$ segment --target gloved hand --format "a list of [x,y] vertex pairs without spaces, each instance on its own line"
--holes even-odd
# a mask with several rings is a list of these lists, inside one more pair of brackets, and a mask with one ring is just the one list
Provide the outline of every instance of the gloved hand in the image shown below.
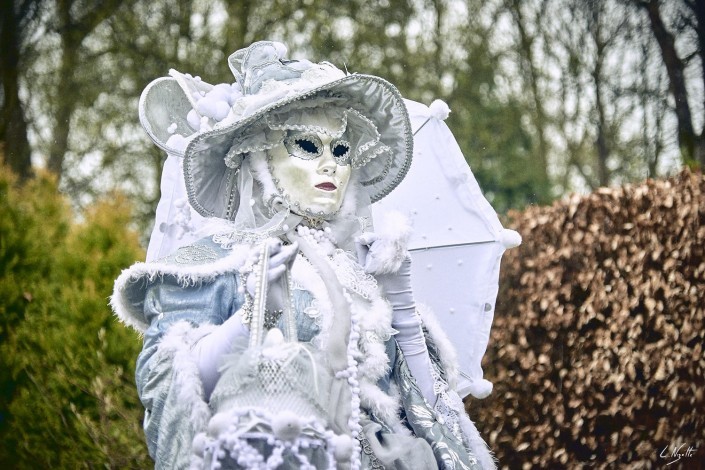
[[[434,406],[437,398],[433,390],[434,379],[431,372],[432,366],[422,329],[422,323],[420,317],[417,313],[411,282],[411,257],[407,254],[396,272],[380,274],[374,271],[377,267],[385,265],[384,260],[377,257],[369,257],[375,253],[375,244],[380,241],[372,234],[364,234],[358,239],[357,250],[358,260],[368,273],[374,274],[393,310],[392,327],[398,331],[395,338],[424,397],[430,405]],[[371,241],[371,245],[365,244]]]
[[249,328],[242,323],[242,317],[238,314],[234,314],[222,324],[214,329],[211,333],[201,338],[194,346],[192,350],[194,356],[195,356],[204,390],[205,399],[209,400],[211,394],[220,376],[218,371],[222,356],[231,352],[232,346],[237,338],[249,336]]
[[[243,324],[241,315],[236,313],[210,333],[199,340],[193,347],[193,352],[196,358],[206,397],[208,400],[220,375],[218,370],[222,356],[231,352],[232,347],[237,337],[248,337],[250,328]],[[270,254],[267,273],[268,281],[272,283],[269,292],[267,309],[280,309],[283,301],[281,293],[281,286],[276,282],[293,262],[298,251],[298,244],[294,243],[288,246],[282,246],[281,240],[272,238],[266,242],[270,244]],[[249,275],[246,282],[246,288],[252,297],[255,292],[255,276]],[[257,262],[261,248],[257,247],[252,250],[251,257],[252,262]]]
[[[269,285],[266,309],[271,310],[281,310],[283,305],[289,299],[283,299],[281,285],[278,281],[287,269],[291,269],[294,261],[299,250],[298,242],[291,243],[290,245],[284,246],[279,238],[271,238],[266,241],[269,245],[269,261],[267,273]],[[256,276],[250,274],[247,278],[246,289],[250,296],[254,298],[256,286]],[[250,255],[253,264],[258,262],[260,254],[260,247],[255,247]]]

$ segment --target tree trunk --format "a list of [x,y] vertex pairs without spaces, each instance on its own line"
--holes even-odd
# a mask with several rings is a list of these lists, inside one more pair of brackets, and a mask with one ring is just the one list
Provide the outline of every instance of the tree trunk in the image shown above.
[[62,53],[55,98],[56,106],[53,133],[53,140],[49,153],[48,169],[60,179],[63,171],[63,164],[68,148],[71,125],[71,118],[76,107],[77,93],[75,75],[76,69],[86,64],[79,64],[80,49],[86,37],[92,33],[98,25],[110,17],[122,5],[126,8],[130,7],[134,0],[123,2],[119,0],[110,0],[102,2],[97,2],[91,7],[85,8],[79,19],[74,19],[73,15],[79,16],[74,7],[75,0],[62,0],[57,2]]
[[519,33],[520,43],[520,52],[522,56],[520,62],[531,92],[530,102],[533,112],[534,124],[536,128],[536,134],[538,141],[538,146],[536,156],[538,166],[539,166],[537,175],[540,185],[546,187],[550,187],[550,180],[548,170],[548,143],[546,137],[547,118],[544,110],[539,88],[539,72],[536,67],[534,53],[532,49],[534,38],[530,37],[525,27],[526,20],[521,11],[521,2],[518,0],[511,0],[508,6],[514,18]]
[[592,25],[591,24],[590,31],[595,47],[595,66],[592,72],[592,76],[595,88],[595,101],[597,124],[596,122],[597,132],[596,144],[597,156],[597,173],[599,186],[605,187],[609,185],[611,177],[607,163],[611,153],[610,143],[607,136],[608,126],[604,102],[603,101],[603,69],[605,54],[605,43],[601,37],[602,19],[600,6],[592,4],[588,7]]
[[638,3],[647,11],[653,34],[660,48],[669,79],[669,88],[674,97],[678,127],[679,144],[684,161],[687,165],[692,166],[697,162],[697,150],[699,138],[694,132],[691,113],[686,89],[683,62],[677,55],[674,36],[666,28],[661,17],[658,0],[651,0],[647,2]]
[[16,12],[13,0],[0,0],[0,42],[2,46],[0,50],[0,68],[2,79],[2,108],[0,112],[0,143],[2,143],[4,156],[11,169],[22,179],[26,179],[32,175],[31,160],[31,151],[27,135],[27,123],[19,96],[19,64],[21,41]]
[[71,124],[71,119],[75,105],[74,100],[69,97],[74,95],[72,88],[74,82],[73,75],[77,62],[77,57],[79,44],[74,44],[65,37],[61,58],[61,64],[58,77],[56,106],[55,117],[53,129],[53,141],[50,148],[48,167],[49,171],[56,175],[60,180],[62,173],[63,164],[68,148],[68,142]]
[[[698,38],[700,60],[703,84],[705,87],[705,2],[701,1],[695,1],[691,3],[696,19],[696,31]],[[696,159],[701,168],[705,168],[705,130],[702,130],[696,145]],[[703,96],[704,103],[703,104],[705,107],[705,96]]]

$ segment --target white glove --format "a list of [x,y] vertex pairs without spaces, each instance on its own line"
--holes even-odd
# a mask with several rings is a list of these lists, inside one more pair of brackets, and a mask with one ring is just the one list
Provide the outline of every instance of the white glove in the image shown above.
[[223,355],[230,353],[233,345],[236,339],[249,336],[249,328],[243,324],[239,314],[234,314],[221,325],[216,328],[209,334],[201,338],[194,346],[192,350],[197,362],[206,400],[209,400],[211,394],[220,376],[219,369],[221,359]]
[[[271,238],[266,241],[269,245],[269,260],[267,274],[269,284],[267,306],[267,310],[281,310],[283,303],[288,299],[283,299],[281,285],[277,282],[288,268],[290,270],[299,250],[298,241],[284,247],[280,239],[276,238]],[[247,279],[246,287],[250,296],[254,297],[256,285],[256,276],[250,275]],[[250,256],[254,263],[256,263],[260,254],[260,250],[257,246],[253,250]]]
[[[431,372],[432,366],[422,329],[422,322],[417,312],[411,284],[411,259],[407,254],[397,271],[393,273],[379,274],[373,269],[386,263],[375,258],[370,259],[370,255],[375,252],[375,245],[379,240],[371,234],[364,234],[358,241],[357,249],[359,262],[367,272],[375,276],[393,310],[392,327],[398,331],[395,338],[406,359],[408,366],[418,385],[424,397],[431,406],[435,405],[437,398],[433,390],[434,379]],[[365,243],[371,239],[373,244],[368,248]]]
[[[193,347],[204,389],[206,400],[209,398],[220,376],[218,371],[222,356],[230,353],[235,340],[240,337],[247,337],[250,329],[242,323],[242,318],[239,314],[235,314],[209,334],[200,339]],[[281,240],[272,238],[266,242],[270,244],[270,255],[267,274],[268,280],[271,284],[267,307],[271,309],[279,309],[282,301],[281,286],[276,282],[293,262],[298,251],[298,244],[294,243],[288,246],[282,246]],[[255,294],[255,276],[250,275],[247,279],[246,287],[251,296]],[[251,256],[256,261],[261,249],[257,247],[253,249]]]

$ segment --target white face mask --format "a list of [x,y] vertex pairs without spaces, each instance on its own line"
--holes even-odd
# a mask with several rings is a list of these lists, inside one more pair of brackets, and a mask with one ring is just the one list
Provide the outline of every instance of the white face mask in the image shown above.
[[[336,213],[341,207],[352,171],[350,164],[351,145],[342,138],[335,138],[327,133],[290,131],[283,144],[273,148],[268,152],[270,170],[277,186],[283,197],[288,200],[294,212],[325,218]],[[324,127],[331,130],[337,128],[333,122],[329,122]]]

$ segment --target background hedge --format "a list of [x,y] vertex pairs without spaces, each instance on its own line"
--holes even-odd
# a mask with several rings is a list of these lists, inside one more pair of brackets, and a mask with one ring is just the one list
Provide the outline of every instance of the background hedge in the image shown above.
[[703,356],[705,307],[705,180],[702,174],[686,170],[672,179],[601,190],[586,196],[575,196],[547,207],[533,207],[520,213],[511,213],[508,226],[522,233],[523,245],[504,254],[500,294],[484,373],[496,384],[490,398],[467,404],[505,468],[564,466],[576,467],[583,463],[601,467],[660,468],[670,461],[659,457],[664,447],[683,444],[699,449],[693,458],[682,458],[678,465],[695,468],[705,463],[705,360]]

